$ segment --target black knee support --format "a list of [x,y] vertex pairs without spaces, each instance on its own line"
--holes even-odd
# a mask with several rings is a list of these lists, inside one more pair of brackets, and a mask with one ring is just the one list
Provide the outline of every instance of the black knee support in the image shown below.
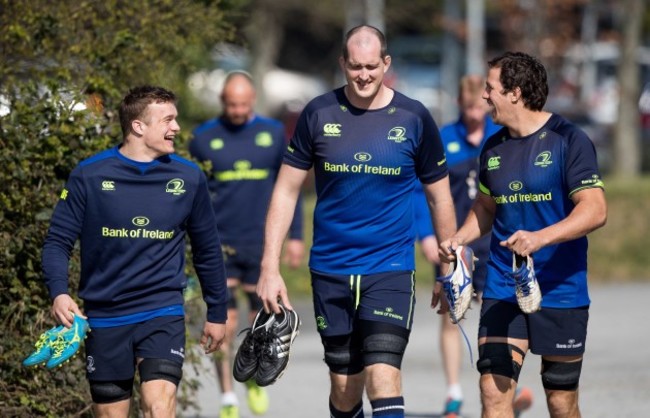
[[494,374],[507,377],[517,382],[519,377],[525,354],[521,349],[513,345],[505,343],[486,343],[479,346],[479,359],[477,362],[477,368],[481,375],[488,374]]
[[92,380],[89,382],[91,397],[94,403],[111,403],[120,401],[130,399],[132,395],[133,379],[129,379],[125,380],[113,381],[108,382],[102,381],[94,381]]
[[332,373],[347,375],[352,375],[360,373],[363,369],[362,353],[359,344],[354,344],[351,335],[323,337],[321,337],[324,348],[324,360]]
[[227,287],[227,309],[237,309],[238,305],[237,296],[236,298],[237,292],[236,294],[237,287]]
[[558,362],[542,359],[542,370],[541,372],[543,387],[549,390],[558,390],[573,391],[577,390],[581,373],[582,360],[570,362]]
[[381,363],[390,365],[400,369],[404,353],[408,340],[401,336],[386,333],[384,334],[376,334],[366,337],[364,341],[364,362],[365,366]]
[[263,307],[263,303],[259,296],[254,292],[250,292],[246,291],[244,292],[249,302],[250,311],[255,312],[257,312]]
[[410,333],[407,329],[392,324],[377,322],[359,320],[364,335],[363,342],[364,366],[381,363],[390,365],[400,369],[403,357],[408,341]]
[[174,383],[177,387],[182,377],[182,368],[181,364],[166,359],[148,358],[141,361],[138,366],[141,381],[144,382],[154,380],[165,380]]

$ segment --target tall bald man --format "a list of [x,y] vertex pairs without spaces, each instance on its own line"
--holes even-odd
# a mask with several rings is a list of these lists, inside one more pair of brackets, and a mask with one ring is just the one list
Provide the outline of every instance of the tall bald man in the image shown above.
[[[309,169],[314,169],[317,198],[314,216],[314,237],[310,257],[315,322],[323,345],[325,362],[329,368],[331,384],[329,398],[330,416],[336,418],[362,418],[364,414],[362,398],[365,390],[374,417],[403,418],[404,414],[400,369],[412,326],[415,301],[413,203],[413,189],[416,179],[422,182],[438,240],[451,236],[455,230],[456,224],[444,151],[437,126],[424,105],[385,86],[383,79],[391,64],[384,34],[374,27],[363,25],[351,29],[345,36],[339,63],[346,80],[345,85],[312,100],[301,113],[272,196],[266,227],[262,270],[257,291],[267,309],[279,313],[278,298],[285,307],[291,308],[286,286],[279,270],[280,250],[290,224],[290,213]],[[441,289],[439,282],[434,289],[432,304],[437,306]]]
[[[262,305],[255,291],[260,272],[260,263],[263,245],[265,215],[286,146],[284,126],[279,121],[256,114],[254,110],[256,94],[252,79],[246,72],[230,72],[225,81],[221,96],[223,114],[195,128],[189,147],[190,152],[198,161],[211,161],[212,169],[209,184],[220,233],[227,274],[227,283],[229,291],[228,318],[226,326],[226,339],[215,360],[222,395],[221,402],[221,418],[238,418],[239,406],[233,387],[231,360],[233,356],[235,335],[238,325],[237,291],[241,289],[249,303],[249,321],[251,322]],[[288,263],[291,267],[299,266],[305,250],[302,239],[302,209],[299,202],[290,230],[285,252]],[[248,405],[253,414],[264,414],[268,408],[268,396],[264,390],[251,381],[246,384],[248,391]]]

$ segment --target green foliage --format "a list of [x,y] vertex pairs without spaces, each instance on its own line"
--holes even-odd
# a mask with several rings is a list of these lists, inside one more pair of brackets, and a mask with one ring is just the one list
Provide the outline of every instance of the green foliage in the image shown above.
[[638,179],[605,179],[605,191],[608,207],[608,220],[605,226],[589,235],[589,274],[590,280],[600,281],[613,280],[629,281],[650,279],[650,270],[647,260],[647,250],[650,246],[650,220],[647,215],[650,211],[650,177],[645,176]]
[[[600,282],[623,281],[650,281],[650,268],[647,261],[647,248],[650,248],[650,219],[647,214],[650,213],[650,177],[629,180],[605,179],[606,195],[608,207],[608,217],[607,224],[589,235],[588,272],[590,281]],[[309,296],[311,291],[309,269],[305,264],[298,269],[292,270],[283,265],[282,273],[292,299]],[[430,290],[433,288],[434,269],[426,260],[417,245],[416,252],[416,281],[419,287]],[[315,196],[309,193],[305,195],[304,204],[306,250],[308,255],[312,232],[312,220]]]
[[[82,362],[78,360],[56,372],[49,372],[43,368],[26,370],[20,362],[33,349],[32,345],[41,333],[54,324],[49,314],[50,301],[41,279],[40,262],[40,249],[47,229],[50,216],[63,182],[79,157],[87,156],[96,149],[105,147],[113,140],[95,126],[102,122],[101,117],[90,112],[75,112],[69,99],[51,83],[48,93],[43,94],[35,83],[29,83],[15,88],[16,95],[11,98],[11,112],[0,120],[1,148],[0,163],[3,167],[0,194],[3,211],[0,219],[2,264],[0,268],[0,318],[3,330],[0,357],[3,365],[0,375],[3,393],[9,394],[0,406],[0,416],[62,416],[61,412],[82,412],[88,406]],[[76,288],[78,276],[78,265],[76,256],[71,269],[71,287]]]
[[[139,84],[159,84],[176,91],[181,99],[179,110],[182,115],[186,76],[209,59],[210,46],[231,36],[231,30],[227,24],[219,0],[151,1],[130,2],[117,0],[97,1],[56,1],[35,0],[28,2],[0,0],[0,100],[8,113],[0,117],[0,194],[0,320],[4,336],[0,344],[0,416],[23,417],[46,416],[53,417],[90,416],[90,402],[81,354],[55,372],[43,368],[25,369],[21,364],[40,334],[55,324],[49,313],[51,304],[42,280],[40,253],[52,211],[68,175],[79,161],[120,142],[121,134],[115,110],[126,89]],[[70,268],[70,286],[72,295],[76,295],[79,273],[78,250],[74,250]]]

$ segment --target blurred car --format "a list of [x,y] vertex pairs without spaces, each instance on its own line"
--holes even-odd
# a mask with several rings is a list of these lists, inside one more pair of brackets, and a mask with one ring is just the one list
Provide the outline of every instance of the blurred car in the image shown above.
[[431,36],[401,36],[390,40],[389,54],[392,60],[390,73],[387,77],[387,84],[407,96],[421,102],[435,116],[439,116],[442,103],[448,103],[441,88],[442,45],[439,38]]
[[[288,111],[294,112],[301,110],[310,100],[328,90],[328,87],[324,80],[312,75],[279,68],[273,68],[265,74],[261,84],[262,91],[257,94],[264,94],[264,102],[266,107],[263,112],[274,117]],[[198,71],[190,76],[188,80],[189,87],[197,99],[207,106],[219,110],[221,106],[220,95],[225,78],[230,71],[239,70],[249,71],[251,64],[250,53],[245,49],[236,45],[225,43],[221,43],[215,47],[213,57],[214,69]]]
[[[612,124],[617,120],[619,101],[620,101],[617,74],[621,53],[619,44],[614,42],[596,42],[590,45],[576,44],[566,51],[562,68],[562,77],[564,82],[576,86],[578,90],[578,98],[586,108],[590,118],[595,122],[601,124]],[[650,82],[650,47],[640,46],[637,51],[637,62],[639,66],[640,86]]]

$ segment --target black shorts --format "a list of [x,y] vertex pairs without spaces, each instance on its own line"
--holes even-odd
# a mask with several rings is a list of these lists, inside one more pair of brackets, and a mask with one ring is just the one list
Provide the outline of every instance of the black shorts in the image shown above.
[[347,335],[352,333],[356,319],[389,323],[410,330],[412,325],[415,303],[415,279],[413,271],[398,271],[367,275],[340,275],[317,272],[312,270],[311,275],[314,309],[318,331],[323,336],[330,336]]
[[260,266],[263,249],[262,245],[249,245],[245,246],[233,245],[222,245],[222,250],[227,277],[237,279],[243,284],[256,285],[259,279],[260,271]]
[[86,368],[86,375],[89,380],[106,381],[126,380],[134,377],[137,358],[154,358],[171,360],[182,366],[185,354],[185,324],[183,316],[161,316],[139,323],[113,327],[93,328],[85,342],[85,347],[87,359]]
[[517,304],[491,299],[483,299],[479,327],[479,337],[508,337],[528,340],[530,351],[535,354],[567,356],[582,355],[585,350],[589,312],[589,307],[569,308],[560,309],[554,308],[543,308],[534,314],[523,314]]

